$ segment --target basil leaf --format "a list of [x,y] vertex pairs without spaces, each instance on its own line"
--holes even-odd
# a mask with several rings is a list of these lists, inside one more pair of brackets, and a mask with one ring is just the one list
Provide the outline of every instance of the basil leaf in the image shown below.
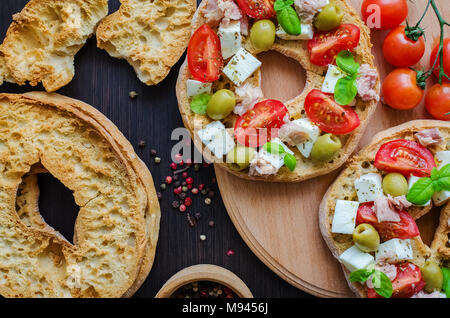
[[448,299],[449,297],[450,299],[450,268],[444,268],[446,267],[442,268],[441,269],[441,270],[443,274],[443,286],[442,288]]
[[438,186],[440,189],[441,191],[442,189],[445,190],[450,191],[450,164],[448,164],[446,165],[440,169],[439,174],[439,178],[437,181]]
[[427,203],[431,198],[434,194],[435,190],[434,182],[429,178],[420,178],[410,189],[407,194],[407,200],[412,203],[416,205],[423,205]]
[[263,149],[272,154],[283,154],[286,152],[284,148],[281,144],[273,142],[267,142],[263,147]]
[[379,295],[385,298],[389,298],[392,296],[393,290],[392,283],[385,273],[381,272],[382,271],[375,270],[372,276],[372,283],[374,287],[375,292]]
[[431,179],[434,181],[438,180],[440,176],[440,172],[434,167],[431,172]]
[[356,62],[355,62],[354,58],[351,52],[347,51],[342,51],[337,55],[336,62],[336,63],[341,70],[351,75],[356,76],[358,73],[360,66],[361,65]]
[[290,153],[286,153],[286,155],[284,157],[284,163],[286,166],[290,171],[294,171],[296,167],[297,163],[295,156],[291,155]]
[[286,8],[291,6],[294,2],[294,0],[276,0],[275,4],[274,5],[274,10],[277,12],[281,11]]
[[339,79],[336,84],[335,89],[334,97],[336,102],[341,105],[347,105],[351,103],[356,96],[357,94],[356,78],[350,76],[346,76],[346,77]]
[[191,109],[194,113],[203,115],[206,114],[207,108],[207,106],[211,98],[211,95],[205,94],[199,94],[201,95],[194,96],[190,104],[191,108]]
[[278,12],[277,13],[277,18],[279,23],[285,32],[290,35],[297,35],[301,34],[301,23],[296,11],[290,6],[289,6]]
[[357,282],[362,283],[366,282],[369,277],[374,273],[374,270],[362,269],[352,272],[349,276],[349,280],[352,282]]

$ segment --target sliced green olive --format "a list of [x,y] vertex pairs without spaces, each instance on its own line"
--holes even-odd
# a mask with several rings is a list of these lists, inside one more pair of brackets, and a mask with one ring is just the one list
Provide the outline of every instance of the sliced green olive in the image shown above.
[[443,275],[441,270],[437,263],[436,263],[432,261],[427,261],[421,269],[422,275],[426,283],[425,290],[429,292],[433,292],[435,290],[441,291],[443,283]]
[[322,8],[321,12],[316,16],[314,24],[315,28],[320,31],[329,31],[338,27],[341,23],[344,13],[338,5],[331,1],[329,4]]
[[255,22],[252,27],[250,31],[250,39],[252,43],[255,48],[262,51],[266,51],[270,50],[275,41],[275,37],[276,29],[274,23],[270,20],[260,20]]
[[215,93],[211,98],[208,104],[207,109],[207,115],[211,118],[215,120],[220,120],[226,118],[233,110],[236,104],[236,99],[235,95],[232,91],[225,89],[221,89]]
[[378,233],[372,225],[363,223],[359,225],[354,229],[352,237],[355,244],[359,249],[365,252],[374,252],[378,249],[380,242],[380,238]]
[[241,171],[245,169],[249,166],[252,159],[254,158],[255,154],[255,149],[238,145],[229,152],[226,157],[227,163],[230,169],[236,171]]
[[406,195],[408,191],[408,183],[406,179],[402,174],[396,173],[388,173],[383,179],[382,186],[385,194],[389,194],[394,197],[399,196]]
[[340,139],[336,136],[331,134],[326,134],[319,137],[313,146],[311,153],[312,160],[325,162],[331,160],[341,150],[342,146]]

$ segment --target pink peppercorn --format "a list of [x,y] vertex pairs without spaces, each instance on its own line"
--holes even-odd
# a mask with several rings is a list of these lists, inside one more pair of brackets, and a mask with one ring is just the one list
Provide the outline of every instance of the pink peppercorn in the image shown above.
[[183,178],[187,178],[188,177],[188,173],[187,172],[183,172],[182,175]]
[[229,249],[226,253],[227,256],[231,256],[235,254],[235,251],[231,249]]
[[185,201],[184,202],[185,205],[187,206],[191,206],[192,204],[192,199],[190,197],[186,197]]
[[199,192],[198,188],[193,188],[191,192],[195,195],[199,193]]
[[200,191],[204,189],[205,185],[203,184],[199,184],[198,188]]
[[180,213],[181,212],[185,212],[186,210],[186,205],[185,204],[181,204],[179,208]]
[[171,184],[173,180],[174,179],[170,176],[167,176],[166,178],[166,182],[167,184]]
[[182,159],[179,163],[180,166],[183,166],[184,165],[184,161]]
[[176,170],[177,168],[177,164],[173,162],[173,163],[170,164],[170,168],[173,170]]
[[193,187],[193,185],[191,184],[189,184],[187,185],[188,189],[192,189]]
[[186,179],[186,183],[189,185],[193,183],[193,178],[189,177],[187,178]]
[[182,192],[182,187],[180,186],[174,189],[174,193],[178,195]]

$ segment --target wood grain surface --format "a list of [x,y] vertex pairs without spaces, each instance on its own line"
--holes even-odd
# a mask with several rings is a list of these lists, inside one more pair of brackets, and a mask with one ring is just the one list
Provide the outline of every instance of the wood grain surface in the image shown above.
[[[292,184],[272,184],[242,180],[217,167],[216,172],[221,194],[230,217],[244,240],[253,252],[270,268],[282,278],[291,284],[314,295],[324,297],[342,297],[353,296],[346,283],[339,264],[331,255],[320,234],[318,224],[318,208],[325,191],[337,175],[338,171],[302,183]],[[263,89],[266,97],[287,101],[302,91],[305,80],[304,73],[296,62],[283,57],[276,53],[269,52],[261,56],[263,63]],[[358,150],[369,141],[374,134],[386,128],[400,124],[413,119],[430,118],[422,104],[411,111],[397,111],[380,104],[361,141]],[[418,68],[428,68],[429,54],[436,38],[439,34],[439,24],[433,12],[429,11],[423,23],[425,27],[427,40],[427,50]],[[373,52],[380,75],[384,78],[393,68],[383,58],[381,47],[387,31],[372,31]],[[438,213],[431,213],[418,222],[425,243],[430,242],[437,223]],[[411,24],[416,22],[423,12],[428,0],[409,1],[409,20]],[[450,13],[447,0],[437,0],[437,4],[445,19],[450,20]],[[349,0],[359,13],[361,0]]]
[[[147,87],[138,80],[133,70],[125,61],[112,58],[104,51],[96,48],[96,40],[93,36],[75,57],[76,74],[72,82],[57,92],[64,95],[84,101],[97,108],[113,121],[135,147],[136,152],[148,166],[153,176],[157,190],[159,185],[171,172],[169,168],[171,147],[179,141],[171,141],[172,129],[182,127],[175,94],[175,85],[181,63],[177,64],[166,79],[156,87]],[[160,234],[154,266],[148,278],[135,296],[140,297],[153,297],[169,278],[183,268],[197,264],[216,264],[231,270],[245,282],[255,297],[311,297],[310,295],[293,287],[278,277],[260,261],[245,244],[231,222],[219,195],[217,186],[211,183],[215,171],[211,168],[201,168],[199,173],[189,172],[194,178],[196,183],[204,183],[211,187],[216,193],[211,205],[204,205],[204,196],[193,197],[193,205],[187,210],[193,213],[201,213],[202,217],[193,228],[188,226],[186,215],[174,210],[171,205],[174,196],[170,189],[164,192],[161,204],[162,217]],[[49,175],[40,175],[39,180],[41,194],[39,203],[41,212],[47,222],[61,232],[67,239],[71,240],[78,209],[73,200],[71,192],[58,181]],[[20,11],[28,0],[0,0],[0,42],[4,37],[7,29],[12,20],[12,15]],[[5,84],[0,87],[0,92],[19,93],[34,90],[44,90],[41,86],[34,87]],[[160,165],[154,164],[149,152],[152,148],[156,149],[162,161]],[[109,0],[109,12],[117,11],[119,0]],[[128,95],[130,91],[135,91],[140,95],[135,99],[130,99]],[[216,225],[213,229],[208,226],[208,220],[214,220]],[[232,257],[225,254],[230,248],[236,253]],[[142,140],[146,142],[145,148],[139,148],[138,143]],[[207,238],[204,242],[198,237],[203,233]]]

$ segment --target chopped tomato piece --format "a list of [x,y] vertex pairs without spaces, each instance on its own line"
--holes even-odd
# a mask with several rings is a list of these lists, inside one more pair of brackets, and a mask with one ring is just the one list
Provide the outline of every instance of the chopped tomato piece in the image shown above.
[[328,133],[338,134],[337,135],[350,133],[360,125],[360,121],[356,112],[350,106],[342,106],[336,103],[332,94],[324,93],[314,88],[307,96],[305,100],[305,110],[308,118],[322,130]]
[[403,139],[399,139],[383,144],[378,151],[375,158],[374,166],[379,169],[388,172],[397,172],[402,174],[408,178],[411,174],[420,177],[430,176],[432,168],[437,166],[432,153],[425,147],[416,142]]
[[386,241],[394,238],[405,239],[409,239],[420,235],[419,230],[415,221],[406,211],[398,211],[400,218],[400,222],[378,222],[376,214],[374,210],[374,202],[367,202],[360,205],[357,212],[356,225],[367,223],[372,225],[376,229],[380,236],[383,241]]
[[236,0],[237,3],[242,11],[246,14],[252,18],[260,20],[261,19],[271,19],[275,17],[276,13],[274,9],[274,4],[275,0]]

